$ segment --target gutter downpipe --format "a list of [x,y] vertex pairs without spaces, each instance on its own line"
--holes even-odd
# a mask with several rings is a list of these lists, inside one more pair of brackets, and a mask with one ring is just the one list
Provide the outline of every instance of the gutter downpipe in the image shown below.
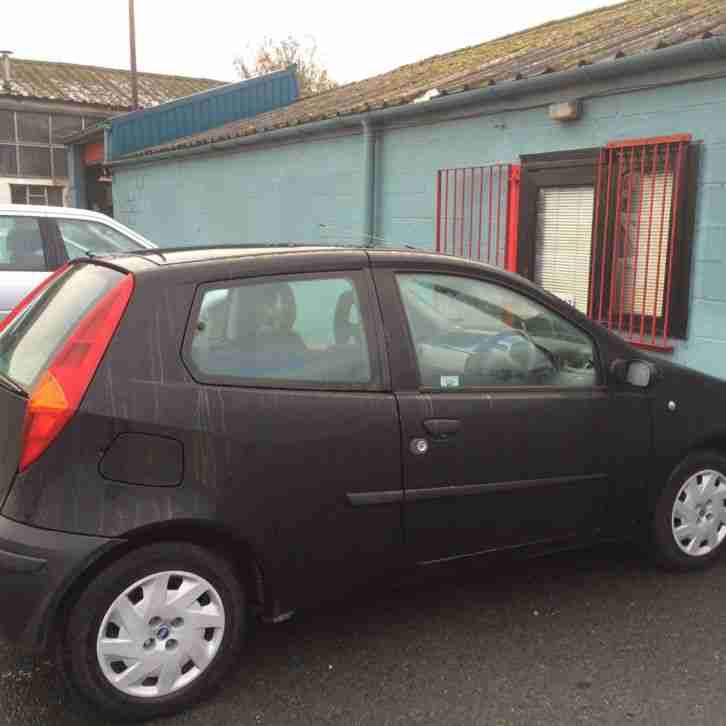
[[309,134],[354,127],[364,122],[382,122],[413,117],[436,112],[445,112],[485,102],[525,95],[530,93],[551,91],[577,83],[604,81],[644,72],[660,70],[693,63],[726,60],[726,35],[686,42],[663,49],[579,67],[565,71],[542,74],[534,77],[437,97],[424,103],[414,103],[319,121],[278,129],[265,130],[245,136],[149,155],[142,155],[109,162],[110,166],[120,167],[205,154],[256,144],[298,139]]
[[375,167],[376,133],[373,123],[365,117],[361,122],[363,137],[363,168],[362,191],[362,236],[361,241],[363,245],[373,245],[375,229],[375,192],[376,182]]

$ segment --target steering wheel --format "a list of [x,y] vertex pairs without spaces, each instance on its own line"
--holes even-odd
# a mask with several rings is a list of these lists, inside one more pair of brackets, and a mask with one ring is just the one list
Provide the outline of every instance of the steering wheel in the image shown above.
[[[348,291],[341,294],[336,305],[334,319],[334,334],[336,344],[344,345],[352,342],[360,344],[362,341],[362,328],[357,307],[355,296],[353,291]],[[351,319],[354,312],[357,320]]]
[[[519,329],[513,329],[487,338],[476,346],[470,358],[483,355],[496,353],[500,358],[504,356],[510,361],[512,374],[516,371],[526,374],[528,378],[538,377],[544,374],[552,374],[558,372],[561,367],[557,358],[551,351],[536,343],[526,331]],[[518,359],[516,352],[512,350],[517,341],[512,339],[520,338],[547,358],[552,368],[541,366],[530,368],[529,363]],[[474,365],[473,359],[470,365]]]

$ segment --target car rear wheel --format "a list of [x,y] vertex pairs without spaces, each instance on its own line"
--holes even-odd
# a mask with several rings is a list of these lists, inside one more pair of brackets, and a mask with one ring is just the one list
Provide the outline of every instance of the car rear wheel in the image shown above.
[[91,581],[71,608],[61,640],[60,660],[65,678],[70,688],[109,718],[124,720],[142,720],[178,712],[207,696],[219,683],[233,661],[243,638],[246,618],[244,594],[233,568],[224,560],[204,549],[185,543],[165,543],[143,547],[126,555],[101,572]]
[[688,570],[702,569],[712,564],[721,554],[726,536],[726,457],[716,452],[699,452],[690,456],[673,472],[656,505],[653,524],[653,538],[654,552],[659,562],[669,569]]

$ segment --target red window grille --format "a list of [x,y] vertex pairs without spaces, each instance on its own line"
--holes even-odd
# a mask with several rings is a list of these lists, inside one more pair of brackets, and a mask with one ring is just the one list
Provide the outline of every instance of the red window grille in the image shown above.
[[517,254],[517,235],[520,180],[520,169],[518,165],[500,163],[484,166],[443,169],[438,171],[436,193],[436,251],[495,265],[516,272]]
[[682,245],[677,235],[682,183],[690,135],[676,135],[645,140],[633,140],[610,143],[600,152],[597,169],[588,309],[589,317],[610,328],[618,331],[634,344],[658,350],[670,350],[669,337],[673,272]]

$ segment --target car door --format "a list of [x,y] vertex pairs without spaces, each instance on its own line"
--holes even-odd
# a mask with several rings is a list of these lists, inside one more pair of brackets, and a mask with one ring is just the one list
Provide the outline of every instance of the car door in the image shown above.
[[[224,426],[205,424],[203,434],[230,462],[221,476],[219,517],[238,532],[253,533],[253,544],[286,590],[281,599],[301,604],[379,572],[401,556],[401,517],[402,495],[399,422],[395,397],[391,394],[382,349],[380,319],[369,270],[348,268],[321,273],[290,270],[284,274],[270,274],[292,256],[270,260],[271,269],[254,276],[204,285],[197,296],[183,355],[193,377],[214,395],[210,395],[210,420],[224,420]],[[192,466],[207,467],[207,457]]]
[[0,319],[6,316],[28,293],[45,279],[51,270],[58,266],[58,261],[49,242],[48,222],[43,218],[21,215],[1,215],[0,220]]
[[555,310],[493,277],[461,268],[450,271],[407,265],[385,270],[378,261],[375,277],[382,301],[401,419],[404,450],[404,516],[407,544],[417,561],[431,561],[502,548],[557,542],[594,533],[606,526],[613,504],[613,483],[622,466],[614,463],[614,444],[639,426],[641,430],[617,452],[623,461],[640,461],[648,454],[649,416],[646,401],[629,412],[609,395],[595,341],[589,333]]

